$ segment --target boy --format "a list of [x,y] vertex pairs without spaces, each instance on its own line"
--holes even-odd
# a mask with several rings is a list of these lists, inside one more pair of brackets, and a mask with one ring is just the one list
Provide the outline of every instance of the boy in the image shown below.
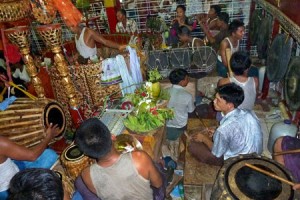
[[172,120],[167,121],[166,125],[167,127],[167,142],[169,143],[169,147],[171,151],[171,155],[172,159],[177,160],[178,156],[179,139],[186,129],[187,122],[188,118],[188,113],[192,113],[195,108],[193,101],[192,93],[191,94],[183,88],[186,87],[189,82],[188,74],[186,70],[182,69],[175,69],[170,73],[169,78],[170,82],[172,83],[172,87],[168,88],[170,95],[170,99],[168,105],[169,108],[173,108],[175,116]]

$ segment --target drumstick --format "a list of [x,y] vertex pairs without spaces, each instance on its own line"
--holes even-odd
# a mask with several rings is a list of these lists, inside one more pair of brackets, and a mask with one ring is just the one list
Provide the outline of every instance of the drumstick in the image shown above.
[[231,49],[230,48],[226,48],[225,50],[226,60],[227,60],[228,72],[228,74],[229,72],[228,77],[232,77],[232,73],[233,75],[230,64],[231,53]]
[[283,178],[271,173],[267,171],[262,169],[250,164],[246,163],[245,162],[245,166],[246,166],[252,169],[262,173],[269,176],[273,178],[281,181],[289,185],[293,186],[296,184]]
[[300,149],[293,149],[295,150],[290,150],[278,152],[274,152],[273,155],[276,156],[280,155],[289,154],[300,153]]

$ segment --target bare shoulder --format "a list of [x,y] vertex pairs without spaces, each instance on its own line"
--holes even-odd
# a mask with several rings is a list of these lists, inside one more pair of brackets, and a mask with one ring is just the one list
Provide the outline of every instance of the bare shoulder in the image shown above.
[[137,151],[134,151],[130,154],[132,154],[132,157],[134,161],[139,161],[137,162],[142,161],[146,161],[151,160],[150,156],[144,151],[140,150],[135,150]]
[[229,78],[222,78],[219,80],[217,85],[220,86],[230,83],[230,82]]

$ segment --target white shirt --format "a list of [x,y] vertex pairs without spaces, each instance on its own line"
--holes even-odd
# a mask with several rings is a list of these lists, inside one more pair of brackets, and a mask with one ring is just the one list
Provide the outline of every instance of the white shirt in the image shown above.
[[173,108],[174,110],[175,115],[174,119],[170,120],[167,121],[167,126],[170,127],[180,128],[184,127],[187,123],[188,117],[188,113],[189,113],[193,112],[195,108],[192,95],[181,86],[177,85],[173,85],[172,87],[168,88],[168,90],[170,94],[170,99],[168,104],[168,108]]
[[76,36],[75,37],[76,48],[80,55],[85,58],[91,58],[89,59],[93,60],[97,59],[97,50],[96,46],[93,48],[90,47],[85,44],[84,39],[84,35],[86,28],[87,27],[84,27],[81,32],[81,33],[78,40]]
[[8,159],[4,162],[0,164],[0,176],[1,174],[0,183],[0,192],[1,192],[5,191],[9,189],[9,185],[10,181],[12,178],[19,170],[15,163],[9,158],[6,158]]

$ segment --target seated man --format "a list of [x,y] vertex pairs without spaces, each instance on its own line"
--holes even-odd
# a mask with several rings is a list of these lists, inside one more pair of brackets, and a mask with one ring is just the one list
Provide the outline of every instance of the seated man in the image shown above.
[[11,179],[19,170],[23,170],[26,168],[50,168],[56,161],[58,157],[54,151],[50,149],[46,149],[49,143],[58,133],[58,129],[57,125],[50,124],[46,131],[46,135],[44,139],[41,143],[30,149],[22,146],[20,146],[11,141],[7,137],[0,136],[0,172],[1,176],[0,183],[0,199],[7,199],[9,183]]
[[126,11],[123,9],[121,9],[117,11],[117,17],[118,23],[116,25],[116,32],[119,33],[136,33],[137,31],[137,23],[132,19],[127,19],[126,15]]
[[219,50],[220,46],[221,43],[224,38],[228,36],[228,29],[229,15],[225,12],[221,12],[218,17],[217,21],[217,26],[219,27],[220,31],[215,35],[212,34],[207,26],[203,23],[199,22],[199,24],[205,34],[204,42],[212,47],[216,52]]
[[10,185],[10,192],[9,199],[14,200],[23,200],[27,199],[40,200],[48,200],[52,199],[59,200],[65,200],[69,199],[67,195],[64,196],[64,192],[63,188],[62,181],[59,177],[55,172],[48,169],[36,168],[27,169],[17,173],[11,180]]
[[244,93],[244,100],[241,105],[240,104],[238,108],[243,109],[253,110],[256,98],[256,93],[258,86],[258,78],[256,77],[248,77],[248,72],[251,67],[251,60],[247,53],[238,51],[239,52],[236,52],[232,55],[230,60],[230,64],[233,74],[231,77],[219,79],[218,86],[224,85],[230,83],[234,83],[238,85],[243,89]]
[[[292,154],[287,154],[274,156],[274,160],[275,160],[285,166],[291,173],[297,182],[300,182],[300,153],[296,153]],[[300,149],[300,139],[288,136],[278,138],[275,142],[274,147],[274,152],[279,152],[291,150]],[[300,189],[300,186],[298,186],[298,189]]]
[[199,24],[201,24],[206,27],[205,28],[211,32],[212,36],[214,36],[220,31],[218,31],[220,28],[217,23],[218,17],[220,15],[221,11],[221,7],[218,5],[212,5],[211,4],[210,9],[207,14],[200,14],[196,15],[197,21],[198,19]]
[[109,47],[117,49],[121,51],[125,49],[127,45],[123,45],[107,40],[98,33],[95,31],[89,28],[83,27],[83,29],[79,23],[77,26],[71,27],[71,31],[75,34],[75,38],[76,48],[80,55],[81,56],[85,59],[89,59],[93,62],[98,62],[97,49],[96,44],[97,42]]
[[227,37],[221,42],[219,51],[218,52],[218,60],[217,67],[218,75],[224,77],[225,77],[229,74],[227,74],[228,70],[228,66],[226,54],[226,49],[230,49],[231,53],[231,55],[238,51],[239,49],[240,42],[244,36],[245,32],[245,30],[244,23],[238,20],[235,20],[230,23],[228,30],[229,32],[229,37]]
[[[97,159],[97,163],[93,164],[82,171],[81,177],[87,188],[101,199],[106,200],[114,199],[127,200],[129,199],[134,200],[153,199],[153,196],[151,186],[158,188],[162,186],[162,179],[160,174],[149,155],[142,151],[135,151],[128,153],[120,154],[115,148],[112,141],[112,136],[107,127],[98,119],[94,118],[90,118],[82,123],[78,130],[76,132],[75,141],[79,148],[84,154],[93,158]],[[77,188],[81,194],[87,192],[85,191],[81,192],[81,189],[86,190],[83,188]],[[164,194],[162,194],[161,199],[164,199]]]
[[187,27],[183,26],[182,26],[178,28],[178,37],[181,43],[182,43],[180,47],[181,48],[190,47],[194,48],[193,49],[204,45],[203,41],[199,38],[193,37],[191,36],[191,32]]
[[255,153],[260,154],[262,153],[263,144],[262,133],[259,120],[254,113],[246,110],[242,110],[237,108],[244,100],[244,93],[242,88],[233,83],[230,83],[217,88],[217,92],[214,101],[214,106],[217,111],[221,111],[224,116],[220,123],[220,125],[215,131],[213,135],[213,141],[210,136],[200,133],[193,134],[189,149],[190,153],[194,156],[201,162],[213,165],[222,165],[224,160],[243,154]]

